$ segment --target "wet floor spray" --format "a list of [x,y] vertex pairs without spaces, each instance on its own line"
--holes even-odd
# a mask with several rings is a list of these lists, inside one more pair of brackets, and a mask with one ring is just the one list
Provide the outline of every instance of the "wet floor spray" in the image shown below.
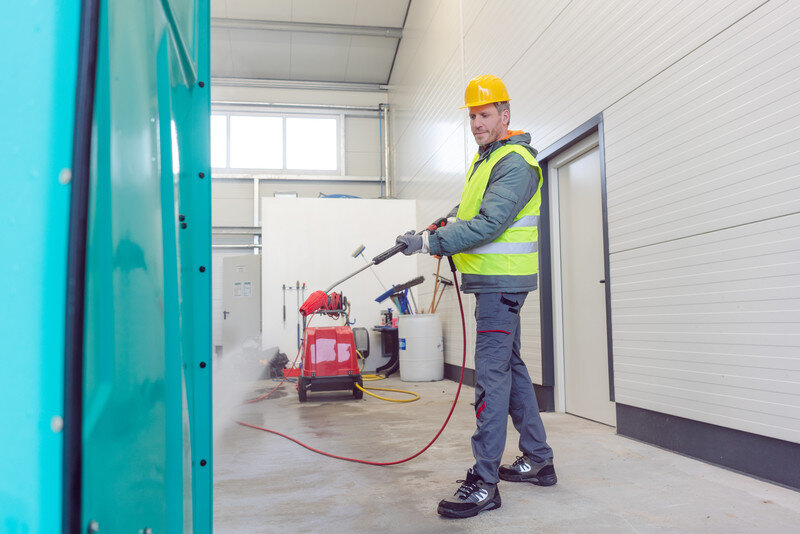
[[[425,452],[441,435],[448,423],[456,407],[463,383],[466,354],[466,331],[463,307],[456,271],[452,258],[448,257],[460,310],[462,330],[462,361],[458,387],[448,414],[438,431],[424,447],[415,453],[402,459],[386,461],[375,461],[341,456],[317,449],[290,436],[275,430],[237,420],[237,424],[250,428],[274,434],[289,440],[313,452],[335,459],[375,466],[388,466],[395,465],[410,461]],[[376,256],[363,267],[336,282],[323,291],[318,290],[311,293],[300,308],[300,313],[304,316],[310,316],[325,306],[329,300],[328,293],[340,284],[367,269],[379,264],[405,249],[406,244],[398,244]],[[287,381],[285,376],[279,384],[267,393],[244,402],[247,404],[255,403],[267,398]],[[303,348],[302,344],[291,367],[295,366]],[[432,225],[425,230],[432,232],[436,230],[437,226]]]

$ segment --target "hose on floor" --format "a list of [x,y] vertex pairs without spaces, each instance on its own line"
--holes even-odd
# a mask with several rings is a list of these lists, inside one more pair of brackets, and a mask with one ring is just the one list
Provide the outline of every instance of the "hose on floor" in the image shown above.
[[[235,421],[240,425],[280,436],[293,442],[311,451],[327,457],[360,464],[379,466],[390,466],[407,462],[419,456],[432,446],[442,433],[447,425],[456,407],[463,383],[466,354],[466,332],[464,310],[456,274],[456,269],[452,259],[448,257],[452,272],[455,290],[458,300],[461,318],[462,330],[462,359],[460,376],[456,393],[448,414],[435,436],[421,449],[411,456],[397,460],[380,462],[341,456],[317,449],[281,432],[240,421]],[[274,389],[270,393],[246,402],[251,403],[267,397]],[[281,386],[282,382],[275,389]],[[298,358],[300,353],[298,350]]]
[[[406,403],[413,402],[420,399],[420,396],[414,392],[406,390],[375,387],[366,387],[356,383],[354,386],[364,393],[378,399],[391,402]],[[386,375],[370,374],[362,374],[365,366],[365,359],[357,349],[356,354],[361,362],[360,369],[360,375],[363,381],[374,381],[386,379]],[[404,399],[398,399],[380,396],[367,390],[377,391],[395,392],[412,396],[412,398]]]
[[[374,387],[363,387],[356,383],[354,386],[364,393],[378,399],[391,402],[404,403],[414,402],[420,399],[420,397],[417,393],[410,391],[398,389]],[[398,399],[381,396],[370,392],[373,391],[377,391],[394,392],[411,395],[413,398],[403,399]]]
[[362,374],[361,376],[363,381],[374,381],[383,380],[387,378],[386,375],[376,374]]

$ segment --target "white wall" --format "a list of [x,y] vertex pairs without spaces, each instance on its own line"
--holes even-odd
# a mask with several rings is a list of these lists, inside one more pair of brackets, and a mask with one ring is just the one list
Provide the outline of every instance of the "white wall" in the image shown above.
[[[260,198],[273,197],[276,192],[296,192],[299,197],[315,197],[331,194],[343,194],[373,199],[382,196],[382,188],[379,179],[382,174],[380,121],[376,112],[342,109],[321,109],[320,113],[334,113],[344,118],[344,179],[340,176],[325,176],[318,180],[294,179],[290,176],[260,181],[255,193],[252,179],[229,179],[215,178],[212,171],[212,226],[260,226],[261,220],[254,218],[254,212],[260,215]],[[327,90],[293,90],[257,87],[229,87],[212,85],[212,106],[230,108],[221,102],[247,102],[266,105],[278,103],[336,106],[375,107],[387,100],[386,92],[339,91]],[[222,283],[222,256],[247,253],[245,249],[226,249],[214,248],[213,253],[212,290],[213,296],[213,345],[221,345],[222,305],[221,291]],[[240,236],[213,239],[216,244],[252,244],[252,237]],[[298,112],[298,108],[262,107],[263,111],[274,112],[282,110]],[[314,113],[316,108],[301,108],[303,112]],[[259,204],[254,206],[254,194]],[[248,112],[259,108],[247,107]],[[309,142],[313,144],[313,135]]]
[[606,110],[606,135],[608,206],[612,272],[612,319],[614,326],[615,374],[618,402],[792,441],[800,441],[800,169],[800,4],[770,1],[722,31]]
[[[261,220],[254,221],[253,181],[249,180],[213,180],[212,181],[212,227],[229,226],[260,226]],[[373,182],[295,181],[268,180],[260,182],[258,193],[259,209],[262,197],[274,197],[275,192],[296,192],[300,198],[316,198],[321,194],[331,194],[338,193],[373,199],[379,196],[379,185]],[[227,255],[240,255],[248,252],[244,249],[214,248],[212,252],[212,307],[213,343],[216,347],[222,344],[222,258]],[[252,236],[222,237],[214,234],[213,242],[217,244],[253,244]],[[265,261],[272,253],[266,250]]]
[[[253,226],[255,221],[253,217],[254,207],[254,189],[252,180],[239,180],[213,179],[212,184],[212,225],[217,226]],[[322,195],[335,194],[346,194],[366,198],[378,198],[380,190],[379,184],[375,182],[360,182],[309,180],[261,180],[258,188],[259,202],[262,197],[273,197],[276,192],[296,192],[299,197],[315,198]]]
[[[800,68],[800,4],[781,0],[647,1],[534,1],[443,0],[412,3],[389,87],[398,197],[418,199],[418,227],[445,213],[457,202],[468,161],[475,149],[461,105],[467,80],[487,72],[503,77],[513,98],[511,128],[531,131],[535,148],[544,149],[599,112],[604,113],[616,394],[618,402],[788,440],[800,442],[800,307],[800,255],[796,237],[800,231],[800,101],[797,78]],[[538,311],[531,297],[523,310],[525,358],[538,365]],[[460,333],[452,297],[446,307],[446,361],[459,363]],[[420,272],[429,272],[431,259],[421,259]],[[474,330],[474,321],[468,312],[468,329]]]
[[[287,291],[287,318],[285,326],[282,320],[282,284],[307,283],[306,298],[315,290],[322,290],[365,265],[364,258],[353,258],[352,254],[361,244],[365,245],[365,257],[369,259],[392,246],[399,228],[411,227],[416,217],[415,202],[410,200],[308,199],[263,198],[263,237],[265,253],[262,269],[262,342],[264,347],[277,346],[293,360],[296,354],[296,295]],[[379,304],[373,300],[385,291],[379,280],[388,287],[411,280],[418,274],[415,259],[399,255],[374,267],[375,274],[366,270],[333,289],[347,297],[351,304],[351,318],[356,320],[355,326],[368,328],[371,339],[371,354],[367,361],[367,369],[372,370],[388,360],[381,360],[380,337],[370,329],[380,323],[380,310],[390,307],[389,300]],[[331,326],[343,323],[318,315],[313,321],[315,326]]]

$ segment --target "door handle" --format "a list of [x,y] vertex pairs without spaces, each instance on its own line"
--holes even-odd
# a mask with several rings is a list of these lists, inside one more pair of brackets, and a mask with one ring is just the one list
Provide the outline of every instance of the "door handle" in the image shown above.
[[603,279],[599,281],[599,283],[604,284],[607,282],[605,281],[607,280]]
[[226,320],[228,315],[232,312],[227,311],[223,311],[223,319]]

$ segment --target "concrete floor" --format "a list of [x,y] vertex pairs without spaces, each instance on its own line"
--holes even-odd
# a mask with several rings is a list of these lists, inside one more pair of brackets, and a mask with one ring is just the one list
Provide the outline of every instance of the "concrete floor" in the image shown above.
[[[469,439],[474,428],[473,389],[465,386],[451,422],[439,440],[426,453],[408,463],[391,467],[375,467],[329,459],[308,451],[281,437],[236,425],[220,410],[216,417],[214,520],[215,533],[322,532],[380,532],[403,533],[476,532],[800,532],[800,493],[707,464],[616,435],[613,428],[565,414],[542,413],[560,482],[551,488],[500,482],[502,507],[465,520],[446,520],[435,513],[440,498],[453,493],[472,462]],[[411,404],[388,403],[370,397],[356,402],[347,393],[311,393],[307,403],[300,405],[293,385],[285,384],[267,400],[237,408],[235,415],[244,421],[282,431],[321,449],[342,455],[382,461],[404,458],[427,444],[445,418],[457,386],[454,382],[404,383],[395,377],[371,384],[417,391],[423,399]],[[513,461],[517,453],[515,432],[510,423],[505,461]],[[269,391],[276,382],[262,381],[249,384],[249,393]]]

